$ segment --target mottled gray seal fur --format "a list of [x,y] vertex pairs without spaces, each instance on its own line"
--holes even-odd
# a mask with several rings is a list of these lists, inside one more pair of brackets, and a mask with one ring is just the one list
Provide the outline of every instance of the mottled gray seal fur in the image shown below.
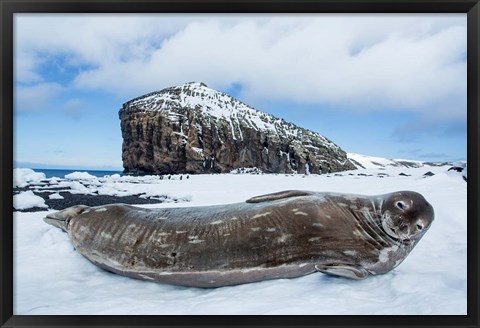
[[396,267],[403,261],[430,226],[434,218],[433,208],[419,193],[408,191],[401,191],[383,195],[370,196],[302,191],[285,191],[252,198],[242,203],[214,206],[146,209],[122,204],[115,204],[96,207],[76,206],[48,215],[45,221],[66,231],[71,239],[75,249],[92,262],[105,269],[126,276],[187,286],[204,287],[215,287],[253,282],[267,279],[296,277],[319,271],[327,274],[357,279],[388,272]]

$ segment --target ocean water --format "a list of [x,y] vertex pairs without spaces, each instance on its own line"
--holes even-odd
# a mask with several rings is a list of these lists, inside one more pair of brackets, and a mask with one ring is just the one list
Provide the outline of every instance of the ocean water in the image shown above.
[[61,178],[65,178],[65,175],[75,172],[87,172],[92,175],[98,177],[103,177],[106,175],[118,174],[123,175],[122,171],[114,171],[92,170],[88,170],[82,169],[74,170],[68,169],[70,170],[62,169],[48,169],[34,168],[32,169],[36,172],[41,172],[45,174],[47,179],[48,178],[56,177]]

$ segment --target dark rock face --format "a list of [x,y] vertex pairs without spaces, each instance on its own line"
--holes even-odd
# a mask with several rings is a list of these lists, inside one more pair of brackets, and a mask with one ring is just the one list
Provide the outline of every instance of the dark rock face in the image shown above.
[[304,129],[268,114],[258,111],[223,93],[211,89],[202,83],[188,83],[181,86],[169,88],[142,96],[125,103],[119,113],[123,138],[122,157],[125,173],[152,173],[156,174],[177,173],[225,173],[237,168],[248,168],[255,167],[267,173],[324,173],[355,169],[344,151],[320,134]]

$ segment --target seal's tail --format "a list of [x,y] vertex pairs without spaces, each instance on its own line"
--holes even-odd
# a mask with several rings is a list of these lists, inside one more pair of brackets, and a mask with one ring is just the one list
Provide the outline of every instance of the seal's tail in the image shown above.
[[54,213],[48,214],[44,219],[45,222],[61,229],[66,232],[69,223],[71,219],[79,215],[90,207],[83,205],[76,205]]

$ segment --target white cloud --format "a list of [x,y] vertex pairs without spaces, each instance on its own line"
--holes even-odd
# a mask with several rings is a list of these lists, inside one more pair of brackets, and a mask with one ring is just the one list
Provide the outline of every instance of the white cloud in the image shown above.
[[76,120],[84,116],[85,110],[89,105],[85,99],[81,98],[66,98],[67,88],[58,83],[40,82],[40,83],[28,85],[16,85],[14,91],[14,109],[17,114],[37,112],[35,113],[42,113],[51,110],[57,111],[58,114],[62,114],[70,117]]
[[34,82],[39,82],[43,80],[40,74],[36,72],[37,67],[40,65],[40,61],[34,52],[28,52],[20,49],[16,56],[14,64],[14,75],[15,75],[14,79],[17,81]]
[[[305,14],[301,15],[196,16],[108,15],[44,16],[38,19],[35,15],[19,16],[17,21],[19,57],[25,63],[35,62],[24,58],[40,53],[68,55],[71,65],[88,65],[89,69],[80,70],[74,81],[73,87],[107,91],[128,98],[165,87],[190,81],[202,81],[215,88],[224,88],[236,83],[242,84],[243,99],[291,100],[308,103],[328,103],[355,110],[384,109],[389,108],[428,112],[442,108],[438,105],[464,98],[466,94],[466,15],[323,15]],[[17,78],[39,78],[34,64],[23,64],[23,73]],[[448,116],[453,110],[447,107],[441,115]]]
[[28,86],[15,86],[14,108],[18,113],[22,112],[26,112],[39,111],[47,109],[50,105],[52,100],[62,92],[63,88],[60,84],[56,83],[42,83],[44,82]]

